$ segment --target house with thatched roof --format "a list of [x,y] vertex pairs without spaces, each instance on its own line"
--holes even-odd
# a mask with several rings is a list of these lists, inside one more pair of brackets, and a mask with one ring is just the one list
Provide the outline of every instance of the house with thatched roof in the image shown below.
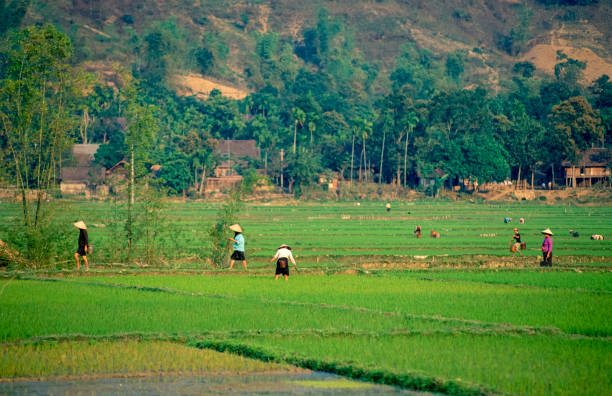
[[565,182],[566,186],[583,187],[591,187],[593,184],[600,183],[610,182],[610,165],[612,162],[612,150],[608,148],[592,148],[584,151],[576,163],[573,164],[568,161],[561,162],[564,170]]
[[88,194],[94,192],[96,186],[102,184],[105,175],[103,168],[94,166],[93,163],[94,157],[100,145],[98,144],[74,144],[71,150],[71,155],[70,166],[63,166],[60,171],[60,189],[62,193],[67,195],[78,194]]
[[259,148],[255,145],[255,140],[218,140],[215,150],[215,154],[220,160],[217,166],[214,170],[214,177],[209,177],[206,181],[205,191],[209,193],[216,191],[229,190],[243,179],[235,170],[235,166],[244,166],[251,160],[260,160],[261,156]]

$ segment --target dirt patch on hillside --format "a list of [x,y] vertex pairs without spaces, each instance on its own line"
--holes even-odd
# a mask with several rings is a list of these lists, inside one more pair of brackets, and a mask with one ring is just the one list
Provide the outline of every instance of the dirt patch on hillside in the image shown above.
[[586,62],[586,69],[584,72],[584,76],[588,83],[598,78],[603,74],[612,75],[612,60],[600,57],[591,50],[587,48],[576,48],[567,46],[557,45],[538,44],[529,50],[522,59],[531,62],[539,69],[551,74],[554,74],[554,66],[558,62],[556,58],[558,49],[562,51],[571,58]]
[[[537,69],[553,74],[555,64],[559,62],[557,59],[557,51],[561,51],[569,57],[586,63],[586,69],[584,72],[584,82],[589,84],[603,74],[612,75],[612,59],[599,55],[586,46],[590,44],[594,45],[606,53],[607,48],[601,48],[607,46],[606,41],[602,34],[596,28],[586,22],[572,28],[560,27],[562,28],[550,32],[550,36],[534,46],[523,56],[522,60],[533,62]],[[576,42],[583,42],[586,47],[577,47]]]
[[193,73],[186,75],[177,75],[171,80],[178,95],[189,96],[194,95],[201,98],[207,99],[213,89],[219,90],[224,96],[236,99],[243,99],[250,93],[246,90],[234,87],[205,78],[198,74]]

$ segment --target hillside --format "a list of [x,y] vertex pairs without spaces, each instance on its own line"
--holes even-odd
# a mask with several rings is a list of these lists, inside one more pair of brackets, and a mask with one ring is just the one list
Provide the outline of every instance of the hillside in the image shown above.
[[[586,149],[612,146],[612,33],[612,3],[604,0],[539,0],[519,1],[467,0],[315,0],[308,2],[290,0],[186,0],[174,1],[13,0],[0,8],[0,17],[16,4],[28,5],[21,22],[0,24],[4,30],[29,26],[8,36],[3,49],[8,54],[28,43],[19,37],[38,37],[29,44],[61,37],[70,57],[65,62],[98,75],[86,97],[76,98],[72,119],[79,122],[73,136],[102,145],[94,161],[107,169],[127,157],[127,141],[137,116],[148,116],[151,150],[143,154],[143,165],[162,165],[156,176],[170,194],[201,193],[204,177],[213,175],[219,159],[213,150],[219,140],[254,140],[262,156],[235,169],[256,179],[253,169],[261,169],[271,183],[300,196],[324,177],[416,188],[435,196],[440,188],[465,188],[472,183],[523,181],[564,184],[564,163],[578,164]],[[24,77],[15,73],[20,55],[5,56],[14,65],[0,69],[8,78],[7,87]]]
[[[585,77],[590,81],[603,73],[612,74],[612,7],[608,0],[586,6],[562,6],[544,5],[539,1],[443,0],[345,0],[331,1],[315,0],[306,2],[295,0],[238,0],[142,1],[126,2],[118,0],[96,1],[92,0],[52,1],[32,1],[24,23],[51,22],[60,26],[73,38],[80,60],[125,63],[138,62],[138,54],[132,51],[129,44],[135,35],[143,35],[155,24],[170,18],[183,46],[194,46],[213,37],[226,45],[226,69],[213,75],[222,87],[226,84],[243,91],[250,83],[245,71],[244,59],[253,48],[253,38],[256,33],[277,32],[282,42],[297,43],[303,40],[303,32],[316,24],[317,14],[322,6],[327,9],[331,18],[339,18],[354,36],[355,46],[365,59],[375,63],[384,76],[389,74],[404,44],[413,43],[439,57],[456,50],[466,51],[467,81],[497,85],[499,73],[504,74],[519,60],[530,60],[541,71],[551,74],[556,50],[561,49],[579,60],[588,62]],[[200,72],[192,59],[175,59],[173,72],[183,76]],[[187,91],[199,92],[196,85]]]

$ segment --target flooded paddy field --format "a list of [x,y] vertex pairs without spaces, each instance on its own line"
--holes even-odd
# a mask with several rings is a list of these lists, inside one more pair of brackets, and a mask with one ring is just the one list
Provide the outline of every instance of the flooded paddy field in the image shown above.
[[174,375],[116,378],[101,378],[0,383],[0,395],[76,395],[101,396],[122,394],[147,396],[166,395],[243,395],[247,394],[262,395],[331,395],[354,395],[358,396],[393,395],[432,395],[428,393],[416,392],[393,387],[350,380],[331,374],[312,372],[307,373],[259,374]]

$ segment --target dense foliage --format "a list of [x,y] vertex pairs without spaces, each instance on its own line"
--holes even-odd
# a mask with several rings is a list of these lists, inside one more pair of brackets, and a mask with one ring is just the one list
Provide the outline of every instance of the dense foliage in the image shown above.
[[[563,160],[575,163],[585,148],[603,146],[612,142],[611,100],[612,84],[605,75],[588,86],[583,86],[585,64],[559,51],[553,77],[537,74],[531,62],[517,61],[510,74],[502,75],[498,86],[469,78],[476,68],[467,50],[457,49],[441,56],[408,41],[397,55],[393,68],[382,71],[380,62],[365,58],[355,43],[355,34],[351,27],[322,7],[315,20],[306,22],[296,41],[271,30],[247,32],[248,14],[235,27],[250,40],[242,50],[244,70],[236,72],[226,63],[234,42],[229,32],[219,29],[208,19],[198,20],[204,31],[199,37],[173,16],[136,30],[133,16],[126,14],[121,19],[123,34],[132,37],[121,44],[129,55],[124,62],[139,83],[139,103],[153,110],[159,130],[148,142],[151,148],[143,165],[162,164],[156,178],[172,195],[201,190],[203,177],[212,174],[217,160],[213,150],[220,139],[255,139],[262,153],[261,161],[248,166],[262,168],[271,180],[298,194],[324,172],[348,179],[426,188],[434,194],[442,186],[460,185],[467,179],[481,184],[535,175],[537,184],[550,181]],[[129,116],[128,101],[112,81],[97,81],[73,115],[82,119],[80,129],[82,141],[102,143],[95,160],[106,169],[129,157],[125,123]],[[178,96],[173,89],[173,76],[186,70],[217,79],[236,80],[241,72],[250,92],[243,100],[230,99],[214,89],[207,99]],[[529,23],[530,12],[523,7],[518,12],[511,53],[521,50]],[[81,60],[93,57],[73,33],[77,57]],[[7,78],[5,61],[0,68],[1,78]]]

